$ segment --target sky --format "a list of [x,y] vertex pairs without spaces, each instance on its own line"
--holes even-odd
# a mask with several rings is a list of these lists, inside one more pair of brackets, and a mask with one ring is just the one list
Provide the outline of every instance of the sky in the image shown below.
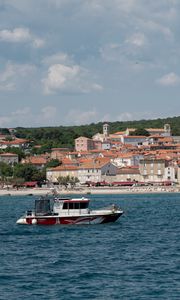
[[123,121],[171,117],[180,115],[180,36],[179,32],[180,24],[180,0],[158,0],[154,1],[142,0],[0,0],[0,128],[76,125],[105,122]]

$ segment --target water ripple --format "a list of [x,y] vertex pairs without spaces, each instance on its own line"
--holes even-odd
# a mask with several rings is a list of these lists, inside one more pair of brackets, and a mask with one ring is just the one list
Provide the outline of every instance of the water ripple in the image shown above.
[[121,206],[125,213],[116,223],[86,226],[26,226],[16,226],[16,220],[26,210],[31,208],[33,203],[33,197],[0,197],[1,206],[0,215],[0,299],[4,300],[25,299],[45,299],[50,300],[60,299],[64,300],[68,299],[93,299],[101,300],[106,299],[139,300],[162,299],[179,300],[180,282],[179,264],[180,260],[180,243],[179,238],[180,216],[179,194],[165,194],[161,195],[100,195],[96,197],[91,195],[94,207],[106,206],[113,203]]

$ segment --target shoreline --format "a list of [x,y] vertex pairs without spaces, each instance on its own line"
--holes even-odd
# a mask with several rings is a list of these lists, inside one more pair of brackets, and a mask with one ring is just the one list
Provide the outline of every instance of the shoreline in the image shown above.
[[[149,194],[154,193],[152,194],[165,193],[180,193],[180,188],[178,187],[166,187],[158,186],[156,187],[134,187],[128,188],[130,187],[122,188],[109,188],[111,187],[106,188],[102,187],[96,188],[84,188],[73,190],[60,190],[58,189],[56,190],[57,196],[66,195],[88,195],[93,194],[91,195],[106,194]],[[0,197],[3,196],[38,196],[53,195],[52,190],[51,188],[28,188],[24,189],[0,189]]]

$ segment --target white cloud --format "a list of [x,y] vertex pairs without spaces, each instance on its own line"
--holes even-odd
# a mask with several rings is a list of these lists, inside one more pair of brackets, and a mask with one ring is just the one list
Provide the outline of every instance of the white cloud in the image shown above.
[[36,48],[39,48],[44,46],[44,42],[42,39],[38,38],[32,34],[28,28],[24,28],[20,27],[19,28],[15,28],[12,30],[5,29],[0,31],[0,41],[15,43],[24,43],[28,42],[32,43],[32,46]]
[[[148,65],[152,65],[152,63],[147,61],[144,57],[146,57],[145,55],[147,48],[146,50],[147,39],[140,37],[134,36],[126,40],[120,44],[111,43],[109,44],[104,45],[99,51],[102,58],[105,62],[115,62],[120,64],[124,66],[126,70],[130,68],[134,70],[142,70],[143,67]],[[142,64],[137,66],[137,62]]]
[[0,127],[9,127],[12,123],[11,124],[12,119],[10,117],[6,116],[0,116]]
[[0,81],[0,91],[6,91],[4,92],[11,91],[15,90],[15,87],[13,82],[9,83],[7,82],[1,83]]
[[36,110],[35,114],[30,107],[23,107],[9,113],[8,115],[0,116],[0,127],[10,127],[15,126],[13,127],[22,126],[32,126],[33,123],[33,126],[50,125],[55,125],[57,121],[56,117],[57,113],[57,111],[56,107],[52,106],[48,106],[44,107],[39,111]]
[[15,86],[15,85],[12,79],[15,74],[15,71],[12,65],[8,63],[6,66],[6,67],[4,71],[0,73],[0,90],[3,91],[10,91],[14,90]]
[[0,126],[5,127],[9,127],[13,125],[11,124],[16,124],[20,126],[25,126],[23,125],[28,124],[27,121],[32,121],[31,117],[32,117],[31,113],[31,109],[28,107],[23,107],[25,108],[18,109],[15,111],[11,112],[6,116],[0,116]]
[[73,109],[67,114],[66,118],[67,122],[68,125],[71,121],[71,124],[77,125],[86,124],[96,121],[97,121],[98,115],[95,109],[88,111],[82,111],[78,109]]
[[[151,106],[161,113],[163,105],[168,97],[165,87],[157,100],[157,86],[152,86],[152,80],[159,78],[156,82],[160,85],[174,86],[179,84],[179,73],[178,69],[179,55],[179,23],[180,1],[170,0],[147,1],[141,0],[41,0],[22,1],[15,0],[0,1],[2,5],[0,36],[0,46],[1,50],[0,65],[0,71],[1,109],[7,111],[6,106],[11,100],[14,106],[18,104],[31,106],[35,113],[41,102],[46,107],[48,99],[50,105],[60,107],[58,115],[62,123],[67,110],[76,107],[85,110],[84,114],[80,111],[84,120],[88,119],[89,110],[93,112],[92,108],[95,102],[100,118],[92,116],[92,120],[98,120],[103,116],[112,120],[117,119],[121,120],[143,118],[143,113],[134,113],[133,110],[140,110]],[[49,122],[48,115],[52,115],[54,121],[56,109],[45,108],[36,113],[37,120],[33,119],[32,125],[41,120]],[[178,110],[178,89],[171,89],[173,101],[171,109],[171,115]],[[23,71],[22,66],[25,62],[26,66],[35,66],[33,71],[29,70]],[[7,90],[8,95],[8,101],[4,101],[3,96]],[[32,51],[32,47],[36,49],[45,46],[41,51]],[[97,93],[102,90],[103,85],[107,92]],[[45,98],[43,93],[50,96]],[[7,64],[7,59],[12,62]],[[61,104],[66,101],[65,105]]]
[[131,44],[137,47],[144,47],[142,46],[146,45],[147,41],[147,39],[143,33],[136,33],[134,34],[127,39],[126,42]]
[[117,118],[118,121],[128,121],[133,120],[133,113],[127,112],[123,112],[125,113],[121,113]]
[[119,115],[107,113],[103,115],[102,116],[102,112],[97,110],[97,108],[93,108],[92,110],[86,111],[82,111],[79,109],[74,109],[70,110],[65,119],[65,122],[69,125],[70,123],[75,125],[88,124],[94,122],[110,122],[119,121],[123,122],[126,121],[130,121],[144,119],[153,119],[153,114],[154,113],[145,111],[135,112],[128,112],[128,111],[120,113]]
[[48,74],[46,78],[44,79],[43,80],[45,94],[48,94],[53,93],[59,90],[63,90],[65,88],[65,84],[69,83],[69,81],[73,81],[78,74],[79,74],[80,70],[78,66],[73,66],[71,67],[60,64],[56,64],[51,66],[50,67],[48,70]]
[[128,12],[132,11],[134,8],[135,7],[137,6],[137,1],[135,0],[115,0],[115,4],[118,8],[124,10],[122,11]]
[[45,59],[45,62],[49,62],[53,61],[57,59],[62,60],[64,60],[64,64],[62,63],[52,64],[54,65],[49,66],[46,77],[42,79],[43,89],[45,94],[52,94],[60,92],[73,92],[88,93],[92,91],[100,91],[102,90],[102,86],[96,83],[93,83],[89,73],[86,69],[81,67],[81,66],[74,64],[69,60],[68,62],[68,58],[66,55],[60,54],[58,55],[53,57],[53,56],[48,59]]
[[51,119],[56,117],[57,110],[56,107],[52,106],[47,106],[43,108],[42,109],[40,115],[40,116],[43,121],[46,121],[51,120]]
[[15,118],[20,118],[18,117],[23,118],[21,117],[25,118],[24,117],[26,118],[29,114],[30,115],[31,110],[30,109],[29,107],[23,107],[25,108],[18,109],[15,111],[11,113],[11,116]]
[[117,116],[116,119],[116,120],[124,122],[122,121],[131,121],[145,119],[150,119],[152,118],[153,120],[153,113],[151,112],[143,111],[139,112],[135,111],[137,112],[124,112]]
[[156,81],[159,84],[163,86],[175,86],[180,85],[180,76],[176,75],[174,72],[170,72],[172,73],[169,73],[163,76]]
[[87,0],[83,0],[82,2],[81,0],[81,7],[86,8],[91,14],[98,13],[104,13],[105,10],[110,10],[108,11],[115,10],[115,11],[119,10],[124,12],[127,13],[131,12],[137,4],[137,1],[135,0],[102,0],[104,1],[98,0],[90,0],[92,1]]
[[1,72],[0,73],[0,90],[3,91],[10,91],[15,90],[18,85],[25,81],[28,77],[32,75],[36,69],[36,67],[32,65],[24,64],[14,64],[10,62],[8,62],[5,67],[5,69]]
[[71,58],[65,53],[61,52],[58,52],[58,53],[48,56],[44,57],[42,61],[42,63],[46,65],[63,64],[71,64],[72,62]]
[[172,39],[174,35],[173,34],[172,30],[167,25],[167,24],[160,23],[160,19],[159,22],[152,20],[147,20],[149,21],[144,20],[141,25],[144,26],[144,29],[148,29],[148,30],[153,32],[154,34],[161,33],[164,37],[168,39]]
[[32,38],[32,44],[34,48],[41,48],[45,45],[45,41],[43,39],[37,38]]
[[6,30],[8,29],[2,30],[0,32],[0,39],[1,41],[12,42],[25,42],[30,40],[31,39],[31,35],[29,29],[25,28],[16,28],[12,30]]
[[110,43],[111,44],[102,45],[104,46],[99,49],[100,54],[103,59],[103,60],[108,61],[119,61],[121,60],[122,46],[120,44]]

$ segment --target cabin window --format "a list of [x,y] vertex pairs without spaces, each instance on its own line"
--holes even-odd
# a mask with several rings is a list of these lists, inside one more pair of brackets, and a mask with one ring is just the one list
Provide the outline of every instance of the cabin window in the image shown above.
[[88,208],[88,202],[84,202],[80,203],[80,208],[83,209]]
[[73,209],[74,208],[73,205],[75,203],[69,203],[69,209]]
[[51,212],[50,200],[48,199],[42,199],[44,198],[37,200],[35,202],[35,214],[38,215],[50,214]]
[[67,209],[65,210],[72,209],[78,209],[76,210],[80,209],[84,209],[88,208],[88,202],[65,202],[63,205],[63,209]]
[[74,209],[79,209],[79,203],[75,202],[74,205]]
[[66,201],[63,205],[63,209],[68,209],[68,203]]

